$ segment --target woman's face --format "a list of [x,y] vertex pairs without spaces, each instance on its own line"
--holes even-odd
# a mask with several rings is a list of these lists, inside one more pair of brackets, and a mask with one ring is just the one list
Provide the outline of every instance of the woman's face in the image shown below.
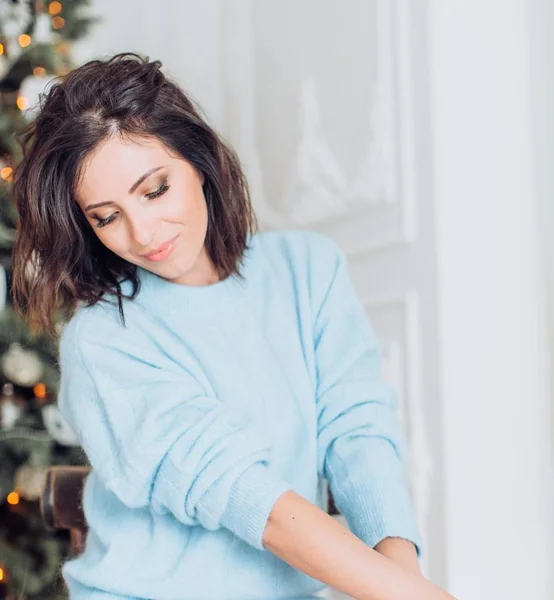
[[206,285],[217,281],[216,271],[204,246],[208,220],[206,202],[202,188],[203,178],[190,163],[173,154],[156,138],[132,142],[114,136],[100,144],[86,161],[76,194],[78,203],[98,238],[105,246],[125,260],[144,268],[168,280],[187,285]]

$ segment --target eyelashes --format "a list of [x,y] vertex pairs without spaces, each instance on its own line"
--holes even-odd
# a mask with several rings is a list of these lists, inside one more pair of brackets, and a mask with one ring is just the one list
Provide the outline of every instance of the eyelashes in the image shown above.
[[[162,182],[159,188],[153,192],[149,193],[145,195],[149,200],[153,200],[163,195],[168,191],[170,187],[167,183],[167,176],[162,181]],[[93,217],[97,222],[94,227],[102,228],[111,223],[116,217],[118,213],[116,212],[111,215],[103,219],[98,217],[94,216]]]
[[169,188],[167,184],[167,178],[164,178],[163,182],[162,183],[158,189],[151,193],[147,194],[146,193],[146,197],[150,199],[154,199],[164,194]]
[[101,219],[97,217],[92,217],[97,220],[95,227],[101,228],[104,227],[113,221],[115,218],[116,213],[115,213],[104,219]]

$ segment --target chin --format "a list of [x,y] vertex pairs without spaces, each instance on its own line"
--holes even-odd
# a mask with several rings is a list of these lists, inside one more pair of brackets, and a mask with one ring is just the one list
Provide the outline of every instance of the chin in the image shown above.
[[181,263],[180,265],[174,264],[160,265],[162,264],[157,265],[149,265],[149,270],[164,278],[168,280],[175,280],[184,277],[189,272],[190,268],[184,267]]

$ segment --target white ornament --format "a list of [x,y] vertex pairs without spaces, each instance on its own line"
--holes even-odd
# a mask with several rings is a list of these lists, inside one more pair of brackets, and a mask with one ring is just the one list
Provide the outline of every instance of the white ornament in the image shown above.
[[14,399],[8,396],[0,397],[0,429],[3,431],[8,431],[13,428],[17,420],[21,415],[21,408]]
[[2,26],[2,32],[6,38],[15,38],[24,31],[25,31],[30,24],[32,19],[32,8],[28,2],[21,1],[16,3],[12,2],[0,1],[0,22]]
[[18,41],[16,37],[8,37],[5,45],[7,49],[7,53],[9,57],[11,64],[14,64],[19,58],[23,54],[23,50]]
[[24,349],[19,343],[12,343],[2,359],[2,368],[5,375],[9,380],[23,387],[30,387],[39,382],[43,372],[43,366],[36,352]]
[[40,13],[36,19],[33,35],[34,41],[40,43],[50,43],[52,38],[51,25],[51,19],[49,15],[45,13]]
[[31,501],[39,499],[43,492],[46,476],[46,467],[42,466],[25,465],[16,470],[14,486],[18,493],[26,499]]
[[75,434],[56,406],[51,404],[43,407],[42,410],[42,417],[46,429],[52,438],[60,444],[67,446],[72,446],[79,445],[79,442]]
[[19,35],[26,31],[31,23],[33,18],[33,3],[21,1],[15,3],[0,0],[0,31],[3,36],[3,40],[6,47],[10,63],[14,64],[22,53],[23,50],[18,41]]

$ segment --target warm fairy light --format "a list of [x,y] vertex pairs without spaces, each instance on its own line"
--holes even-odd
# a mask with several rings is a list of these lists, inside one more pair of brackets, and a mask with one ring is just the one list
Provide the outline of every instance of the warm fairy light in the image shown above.
[[33,389],[35,397],[39,399],[44,399],[46,396],[46,387],[44,383],[39,383],[35,385]]
[[0,171],[0,177],[6,181],[10,179],[13,172],[13,169],[10,167],[3,167]]
[[66,41],[62,41],[55,45],[55,51],[64,54],[68,53],[70,47],[68,42]]
[[0,44],[0,55],[3,55],[4,53],[4,46],[1,42]]
[[18,505],[20,501],[20,497],[18,493],[14,491],[9,494],[8,493],[7,500],[8,504],[13,505]]
[[64,26],[65,22],[66,21],[62,18],[64,17],[57,16],[52,19],[52,25],[54,29],[60,29]]
[[1,566],[0,569],[0,582],[4,581],[5,579],[5,573],[3,568]]
[[56,15],[62,11],[62,6],[60,2],[56,1],[50,3],[48,8],[49,12],[52,16]]
[[44,76],[46,72],[45,68],[36,66],[38,67],[36,67],[33,68],[33,75],[37,77],[39,77]]
[[24,110],[28,107],[29,103],[27,98],[23,96],[19,96],[16,102],[17,106],[20,110]]
[[30,45],[31,43],[31,37],[26,34],[22,34],[18,36],[18,41],[21,47],[26,47]]

